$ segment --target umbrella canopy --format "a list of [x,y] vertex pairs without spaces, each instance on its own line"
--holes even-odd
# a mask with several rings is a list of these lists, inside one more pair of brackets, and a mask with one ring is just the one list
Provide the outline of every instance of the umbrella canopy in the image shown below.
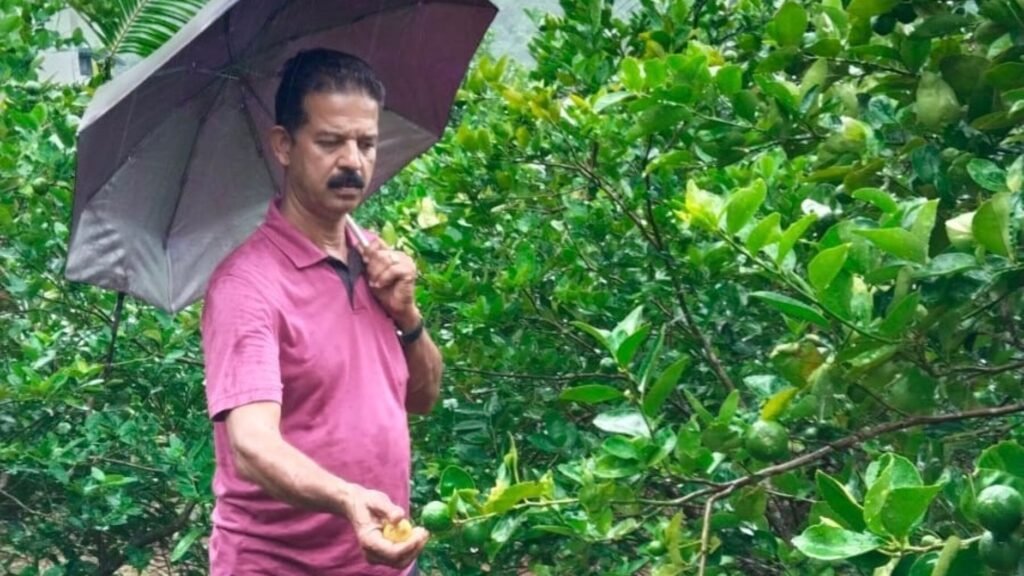
[[282,186],[284,173],[271,155],[267,135],[274,122],[274,97],[283,64],[300,50],[318,47],[337,49],[360,57],[372,66],[388,92],[381,116],[377,165],[370,193],[438,140],[447,122],[451,105],[471,59],[498,10],[487,0],[211,0],[196,17],[157,52],[99,89],[85,113],[78,136],[78,160],[71,236],[66,277],[126,293],[173,313],[200,298],[216,265],[261,223],[269,201]]

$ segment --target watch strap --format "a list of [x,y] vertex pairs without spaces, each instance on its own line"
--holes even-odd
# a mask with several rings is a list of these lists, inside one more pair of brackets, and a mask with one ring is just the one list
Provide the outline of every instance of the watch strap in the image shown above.
[[411,344],[420,338],[424,330],[424,323],[422,317],[417,324],[412,328],[406,331],[402,331],[401,329],[396,329],[400,341],[403,345],[407,345]]

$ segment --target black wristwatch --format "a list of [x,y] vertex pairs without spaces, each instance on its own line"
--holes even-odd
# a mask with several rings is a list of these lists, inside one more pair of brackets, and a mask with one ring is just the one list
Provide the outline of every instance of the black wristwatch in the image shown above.
[[424,330],[424,323],[422,317],[417,324],[412,328],[406,331],[404,331],[396,327],[396,332],[402,345],[408,345],[414,343],[422,334]]

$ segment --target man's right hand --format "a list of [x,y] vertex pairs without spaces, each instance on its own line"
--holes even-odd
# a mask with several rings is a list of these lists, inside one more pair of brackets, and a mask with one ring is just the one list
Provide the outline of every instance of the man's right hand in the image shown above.
[[414,528],[409,538],[401,542],[392,542],[384,537],[382,529],[386,523],[397,523],[406,517],[404,510],[392,502],[385,493],[346,483],[342,502],[344,513],[352,526],[368,562],[375,564],[381,564],[396,568],[405,568],[413,562],[423,549],[429,537],[429,533],[421,527]]

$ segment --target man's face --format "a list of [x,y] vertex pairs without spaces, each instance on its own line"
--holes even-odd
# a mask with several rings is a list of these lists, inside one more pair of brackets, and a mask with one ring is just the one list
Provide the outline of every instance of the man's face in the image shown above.
[[344,214],[352,212],[361,202],[373,173],[376,157],[378,134],[379,106],[376,101],[361,92],[315,92],[307,94],[304,100],[306,122],[299,127],[278,153],[278,157],[288,170],[289,188],[306,208],[316,214],[340,218]]

